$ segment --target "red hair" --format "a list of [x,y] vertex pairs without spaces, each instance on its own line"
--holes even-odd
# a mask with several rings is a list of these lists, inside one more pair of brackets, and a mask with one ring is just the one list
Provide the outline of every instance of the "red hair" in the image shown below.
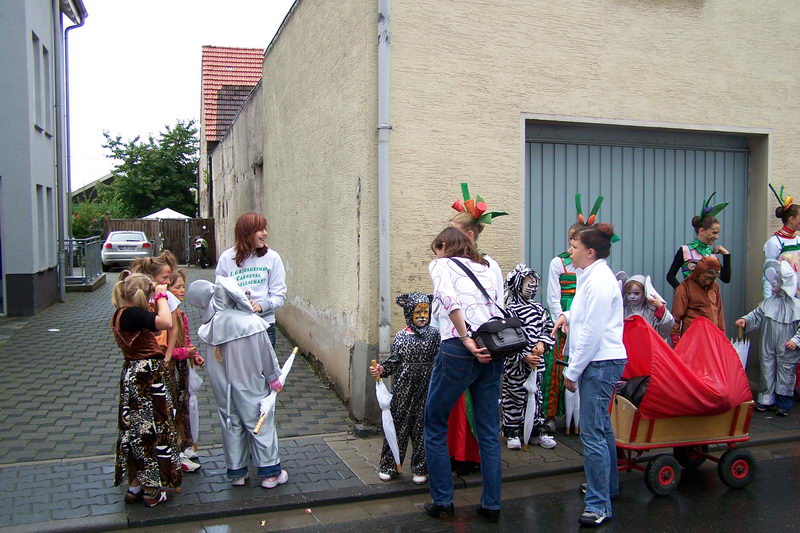
[[260,257],[267,253],[269,247],[256,248],[254,237],[255,233],[267,227],[267,221],[265,217],[255,212],[249,212],[240,216],[237,220],[234,231],[235,235],[235,262],[237,266],[241,267],[243,262],[253,254]]

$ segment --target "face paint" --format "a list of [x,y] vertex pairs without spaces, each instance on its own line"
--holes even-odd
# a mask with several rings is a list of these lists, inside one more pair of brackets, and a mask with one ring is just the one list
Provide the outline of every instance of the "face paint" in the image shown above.
[[179,277],[176,282],[168,287],[169,291],[174,295],[180,300],[183,301],[185,297],[186,289],[183,279]]
[[640,283],[635,282],[631,282],[626,287],[626,295],[627,303],[633,306],[639,306],[643,304],[645,296],[644,291]]
[[155,284],[160,284],[169,285],[172,275],[172,269],[168,266],[164,266],[154,278]]
[[534,295],[536,289],[536,285],[532,276],[526,276],[523,280],[521,284],[521,293],[524,298],[530,300]]
[[415,326],[419,327],[423,327],[429,324],[430,316],[430,307],[428,303],[420,303],[416,305],[412,314],[412,321]]

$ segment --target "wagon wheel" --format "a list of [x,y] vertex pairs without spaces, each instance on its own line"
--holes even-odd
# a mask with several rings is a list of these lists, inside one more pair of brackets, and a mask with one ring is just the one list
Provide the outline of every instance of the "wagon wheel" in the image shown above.
[[688,446],[686,447],[677,447],[673,448],[673,454],[680,465],[687,469],[693,470],[696,469],[705,462],[705,458],[702,453],[702,449],[698,446]]
[[644,478],[645,484],[650,491],[656,495],[668,495],[676,488],[680,480],[681,474],[680,466],[678,462],[672,455],[666,454],[662,454],[655,457],[649,461],[645,469]]
[[742,488],[749,484],[755,477],[757,473],[757,465],[750,451],[743,448],[734,448],[727,451],[722,455],[718,464],[718,473],[721,480],[727,485],[732,488]]

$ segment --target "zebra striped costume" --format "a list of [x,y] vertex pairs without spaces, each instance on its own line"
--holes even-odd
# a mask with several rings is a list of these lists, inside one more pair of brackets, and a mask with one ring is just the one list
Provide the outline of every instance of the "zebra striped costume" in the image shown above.
[[[505,291],[506,310],[522,320],[529,343],[523,351],[516,355],[506,358],[504,364],[504,375],[502,385],[501,403],[503,415],[503,430],[506,437],[522,437],[527,393],[523,385],[532,371],[531,367],[523,361],[524,357],[530,354],[538,342],[545,343],[546,350],[552,348],[554,341],[550,336],[553,324],[549,314],[543,306],[533,300],[539,287],[540,275],[523,264],[518,264],[507,276]],[[536,412],[534,416],[534,429],[532,435],[537,436],[541,434],[545,425],[545,419],[542,409],[541,377],[545,367],[543,360],[536,368]],[[530,276],[529,283],[524,282]]]

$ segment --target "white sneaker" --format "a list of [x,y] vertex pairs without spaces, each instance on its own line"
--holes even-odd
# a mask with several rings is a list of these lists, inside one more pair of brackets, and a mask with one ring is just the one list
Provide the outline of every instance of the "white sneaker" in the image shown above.
[[241,477],[232,479],[230,483],[234,486],[245,486],[248,480],[248,475],[247,477],[246,475]]
[[418,484],[418,485],[426,483],[428,479],[426,475],[413,475],[412,479],[413,483]]
[[378,474],[379,479],[385,482],[389,481],[393,478],[390,474],[379,471]]
[[280,475],[274,478],[266,478],[262,479],[261,485],[263,488],[270,489],[274,488],[279,485],[283,484],[287,482],[289,478],[288,472],[285,470],[281,470]]
[[184,455],[188,458],[194,460],[198,458],[198,456],[196,452],[193,447],[189,446],[183,452]]
[[521,449],[521,441],[519,437],[512,437],[507,439],[507,448],[513,450],[517,450]]
[[536,439],[536,444],[546,449],[551,449],[557,447],[557,442],[552,436],[544,434],[540,436]]
[[187,457],[181,452],[181,470],[185,472],[194,472],[201,468],[200,464],[193,461]]

